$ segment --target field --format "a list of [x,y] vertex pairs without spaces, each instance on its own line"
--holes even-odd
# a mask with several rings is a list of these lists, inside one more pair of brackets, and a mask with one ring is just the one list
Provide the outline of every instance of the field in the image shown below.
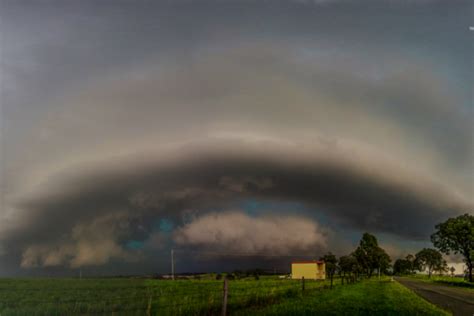
[[474,291],[474,283],[471,283],[459,277],[441,276],[433,275],[429,279],[427,275],[415,274],[417,275],[410,275],[407,277],[418,279],[426,282],[430,282],[440,284],[454,286],[464,288],[469,290]]
[[[343,286],[336,286],[333,290],[320,292],[313,296],[302,296],[288,299],[267,307],[258,309],[252,309],[254,313],[260,315],[315,315],[319,314],[326,315],[451,315],[445,311],[438,308],[422,299],[412,292],[396,282],[386,279],[381,281],[375,280],[368,280],[354,284]],[[236,314],[245,315],[245,312]]]
[[[220,314],[223,294],[223,281],[210,279],[189,280],[119,279],[0,279],[0,315],[63,315],[82,314],[91,315],[95,314],[132,315],[209,315]],[[274,315],[327,313],[331,314],[394,314],[445,315],[445,313],[431,305],[397,283],[388,280],[376,281],[364,281],[349,285],[337,285],[330,291],[327,281],[306,281],[303,292],[301,281],[261,277],[258,281],[253,278],[228,281],[228,314],[245,315],[251,314]]]
[[[165,315],[188,314],[217,314],[221,311],[223,292],[223,281],[206,279],[196,280],[181,280],[105,279],[5,279],[0,281],[0,312],[1,316],[10,315],[49,315],[114,313],[114,315],[133,315],[154,314]],[[261,278],[257,282],[253,277],[241,280],[229,281],[228,310],[233,310],[270,303],[285,298],[300,295],[301,290],[301,281],[285,280],[280,280],[272,278]],[[325,286],[325,282],[305,281],[305,290],[309,292]]]

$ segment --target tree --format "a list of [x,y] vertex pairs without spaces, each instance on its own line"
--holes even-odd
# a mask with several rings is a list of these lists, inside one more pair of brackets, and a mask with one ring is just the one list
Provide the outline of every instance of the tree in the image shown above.
[[469,282],[473,282],[473,277],[472,273],[474,261],[474,215],[465,214],[454,218],[451,218],[446,221],[435,226],[436,232],[431,237],[434,246],[444,253],[448,255],[452,252],[456,254],[461,254],[467,267]]
[[377,240],[375,236],[368,233],[364,233],[358,247],[355,251],[354,254],[359,264],[364,270],[369,278],[372,276],[374,270],[377,269],[379,273],[386,272],[390,265],[390,258],[386,252],[382,248],[378,246]]
[[441,264],[435,267],[433,271],[439,273],[437,274],[442,275],[446,272],[448,272],[448,266],[446,260],[443,259]]
[[409,272],[410,274],[414,274],[416,270],[418,270],[416,265],[415,256],[411,254],[408,254],[405,258],[405,259],[409,264]]
[[403,259],[397,259],[394,264],[393,269],[394,274],[398,275],[413,274],[415,273],[416,267],[415,256],[409,254]]
[[394,264],[393,267],[393,273],[396,275],[403,275],[410,274],[411,270],[411,262],[406,259],[397,259]]
[[360,241],[359,245],[355,251],[354,254],[359,264],[364,270],[366,274],[370,279],[374,268],[374,256],[375,250],[378,245],[376,238],[372,235],[368,233],[364,233]]
[[337,268],[337,261],[338,263],[336,256],[334,255],[330,252],[329,251],[328,253],[319,259],[322,260],[325,262],[325,266],[326,272],[330,279],[330,286],[332,289],[333,283],[333,278]]
[[375,267],[378,271],[379,278],[382,272],[387,274],[388,268],[389,270],[391,260],[389,256],[385,251],[385,250],[378,246],[375,252]]
[[345,256],[341,256],[339,259],[339,269],[338,269],[341,276],[341,281],[343,285],[346,278],[347,282],[354,282],[357,274],[358,269],[358,265],[357,260],[353,255],[349,255]]
[[421,271],[428,270],[429,279],[434,271],[438,271],[443,268],[446,263],[446,261],[442,259],[442,254],[438,251],[436,249],[424,248],[415,255],[418,268]]
[[450,266],[452,267],[448,270],[451,272],[451,277],[454,277],[454,273],[456,269],[455,270],[454,266]]

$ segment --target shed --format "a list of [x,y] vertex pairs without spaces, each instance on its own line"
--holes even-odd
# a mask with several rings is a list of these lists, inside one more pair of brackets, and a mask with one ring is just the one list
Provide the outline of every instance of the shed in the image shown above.
[[292,279],[300,279],[303,277],[306,279],[320,280],[324,280],[326,278],[325,265],[324,261],[311,260],[313,261],[296,261],[292,262],[291,271],[292,271],[291,275]]

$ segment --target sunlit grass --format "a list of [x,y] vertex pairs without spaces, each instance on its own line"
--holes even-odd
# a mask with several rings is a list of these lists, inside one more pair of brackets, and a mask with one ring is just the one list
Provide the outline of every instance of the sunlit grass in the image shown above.
[[[221,311],[223,291],[223,281],[204,277],[200,280],[181,280],[127,279],[0,279],[0,312],[1,316],[10,315],[56,315],[110,313],[125,315],[184,315],[217,314]],[[282,280],[266,277],[259,280],[252,278],[229,281],[229,289],[228,302],[229,310],[233,309],[237,310],[252,306],[261,306],[299,295],[302,290],[301,281],[289,280]],[[308,292],[325,286],[326,282],[306,281],[305,288]]]
[[422,274],[418,274],[414,275],[410,275],[411,278],[415,278],[426,282],[430,282],[440,284],[454,286],[464,288],[471,291],[474,291],[474,283],[471,283],[462,278],[458,277],[444,276],[433,275],[429,279],[428,275]]
[[[212,276],[204,276],[199,280],[112,279],[0,279],[0,315],[67,315],[82,314],[86,315],[99,314],[128,315],[219,315],[221,310],[224,280],[217,280]],[[403,314],[434,315],[445,315],[447,314],[420,298],[395,282],[373,280],[342,286],[339,281],[331,291],[328,286],[328,281],[306,281],[303,293],[301,281],[267,277],[256,280],[251,277],[242,279],[229,281],[228,310],[230,314],[299,315],[320,313],[325,314],[373,314],[394,315]]]
[[323,291],[309,295],[301,296],[262,308],[255,308],[250,311],[249,310],[236,314],[281,315],[390,315],[451,315],[447,312],[442,310],[422,299],[412,292],[396,282],[392,282],[387,279],[381,281],[376,280],[368,280],[353,284],[342,286],[338,285],[331,290]]

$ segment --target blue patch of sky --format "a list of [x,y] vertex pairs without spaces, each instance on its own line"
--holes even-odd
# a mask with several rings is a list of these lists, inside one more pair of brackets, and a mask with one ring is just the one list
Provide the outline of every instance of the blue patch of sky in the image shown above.
[[158,231],[163,233],[167,233],[171,232],[174,228],[174,222],[171,220],[166,218],[162,218],[154,221],[152,230],[154,231]]
[[164,218],[160,220],[159,224],[159,228],[161,232],[170,232],[173,230],[174,226],[174,222],[168,219]]
[[143,248],[144,247],[144,243],[143,241],[133,240],[129,240],[125,245],[126,248],[134,250],[138,250]]

